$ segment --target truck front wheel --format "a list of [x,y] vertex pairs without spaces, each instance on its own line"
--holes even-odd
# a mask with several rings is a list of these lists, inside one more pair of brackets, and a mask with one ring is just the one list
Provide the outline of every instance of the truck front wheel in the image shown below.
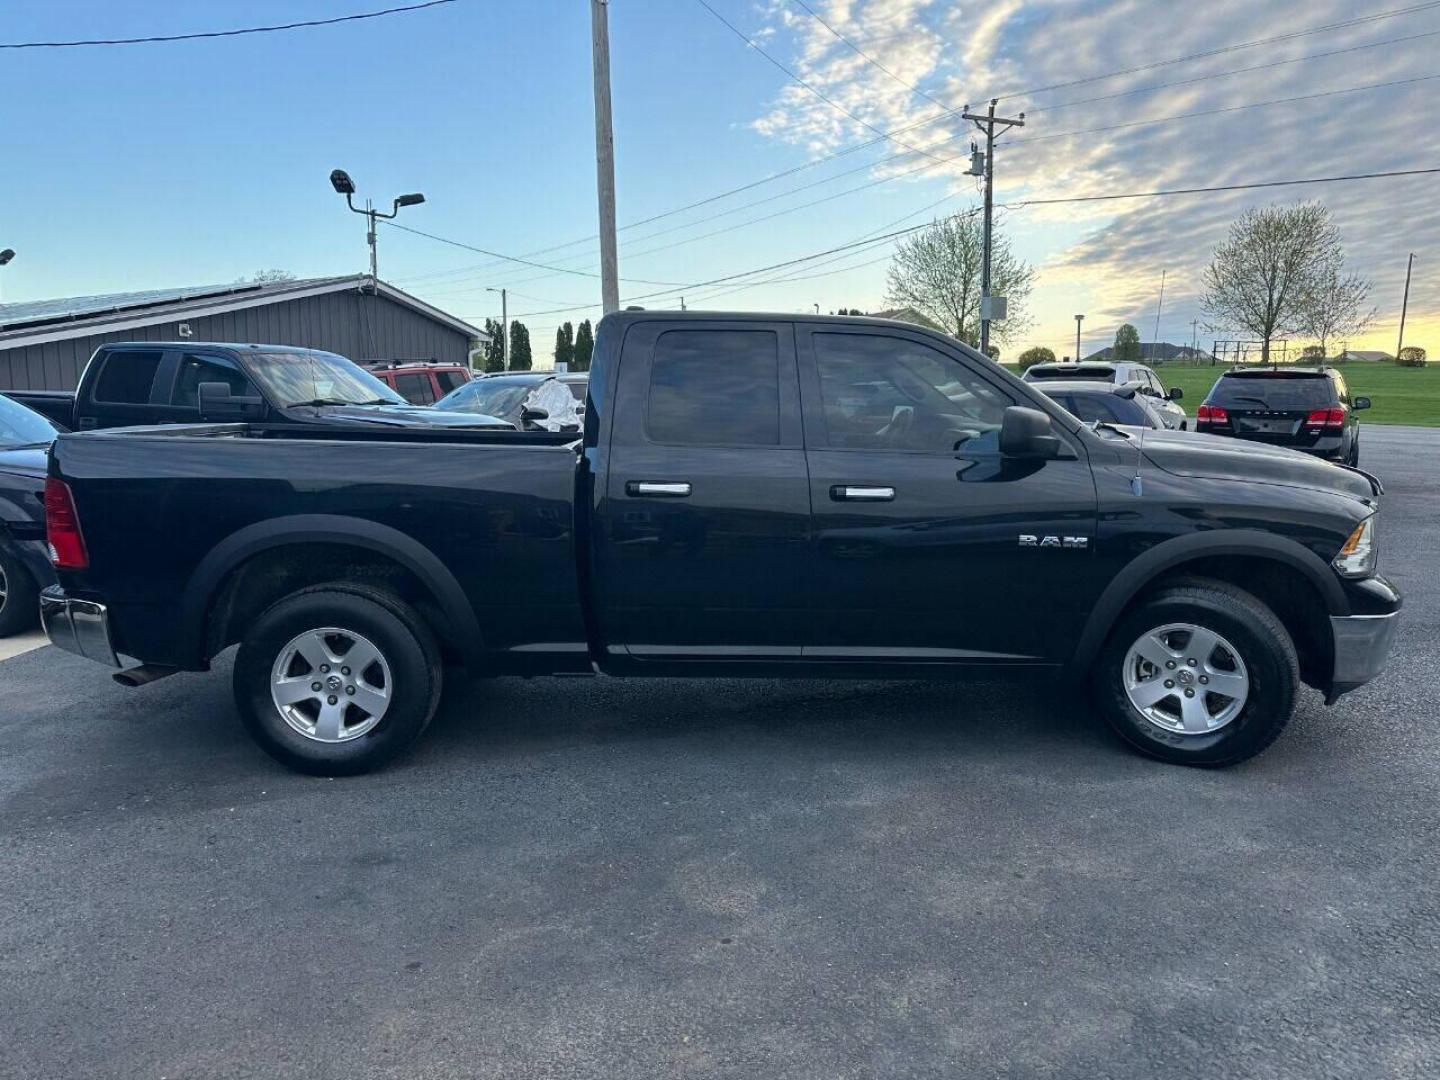
[[1292,713],[1299,673],[1295,649],[1288,632],[1272,610],[1251,594],[1220,582],[1198,580],[1175,585],[1153,595],[1124,616],[1110,635],[1095,673],[1095,696],[1100,710],[1117,733],[1139,752],[1173,763],[1209,767],[1230,766],[1260,753],[1280,735]]
[[233,672],[234,697],[245,727],[267,753],[289,767],[310,774],[331,776],[363,773],[383,765],[407,749],[427,726],[439,703],[443,669],[433,634],[412,608],[390,592],[346,584],[327,584],[303,590],[273,605],[254,622],[239,649]]

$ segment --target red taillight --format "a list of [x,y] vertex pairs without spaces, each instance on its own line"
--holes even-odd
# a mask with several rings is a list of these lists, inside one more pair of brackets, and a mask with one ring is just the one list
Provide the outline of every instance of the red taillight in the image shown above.
[[1222,407],[1203,404],[1197,409],[1197,422],[1202,423],[1220,425],[1225,425],[1229,423],[1228,412]]
[[1315,409],[1307,415],[1306,426],[1312,428],[1342,428],[1345,420],[1345,412],[1343,408]]
[[44,495],[45,516],[50,558],[54,566],[61,569],[84,569],[88,567],[88,557],[72,495],[66,484],[58,478],[51,477],[46,480]]

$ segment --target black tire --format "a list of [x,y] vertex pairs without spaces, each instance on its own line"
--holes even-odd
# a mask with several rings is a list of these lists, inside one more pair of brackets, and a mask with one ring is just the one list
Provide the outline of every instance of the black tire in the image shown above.
[[1352,439],[1351,448],[1348,457],[1347,464],[1358,469],[1360,458],[1358,436]]
[[8,637],[33,628],[38,624],[38,598],[39,588],[27,567],[15,555],[0,546],[0,609],[0,637]]
[[[1094,690],[1097,707],[1115,732],[1132,747],[1144,754],[1170,763],[1203,767],[1221,767],[1235,764],[1259,754],[1278,738],[1291,717],[1299,676],[1297,654],[1288,632],[1273,611],[1253,595],[1223,582],[1195,579],[1162,590],[1132,609],[1118,622],[1102,650],[1094,675]],[[1249,692],[1242,709],[1231,721],[1211,732],[1191,734],[1166,730],[1150,720],[1131,702],[1124,685],[1126,657],[1132,645],[1151,630],[1174,623],[1186,623],[1216,632],[1236,649],[1249,677]]]
[[[335,776],[365,773],[388,763],[411,746],[432,719],[440,699],[443,676],[441,657],[432,631],[409,605],[387,591],[335,582],[306,589],[271,606],[249,627],[237,655],[233,673],[233,694],[245,728],[267,753],[292,769],[314,775]],[[270,694],[272,670],[289,643],[307,631],[338,627],[363,636],[376,647],[390,671],[389,702],[372,728],[346,741],[321,742],[290,726]]]

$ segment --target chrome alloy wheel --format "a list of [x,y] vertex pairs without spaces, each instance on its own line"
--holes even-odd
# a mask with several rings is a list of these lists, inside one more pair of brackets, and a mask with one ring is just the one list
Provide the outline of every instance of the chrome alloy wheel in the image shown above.
[[9,593],[9,581],[2,565],[0,567],[0,612],[3,612]]
[[390,668],[381,651],[368,639],[347,629],[328,627],[307,631],[293,638],[279,653],[271,672],[271,698],[284,721],[299,734],[322,743],[341,743],[360,737],[374,728],[383,718],[392,701],[393,686]]
[[1212,733],[1232,722],[1242,710],[1249,696],[1250,680],[1244,663],[1235,647],[1214,631],[1189,623],[1172,623],[1150,630],[1133,643],[1126,655],[1122,676],[1129,701],[1147,721],[1168,732],[1194,735]]

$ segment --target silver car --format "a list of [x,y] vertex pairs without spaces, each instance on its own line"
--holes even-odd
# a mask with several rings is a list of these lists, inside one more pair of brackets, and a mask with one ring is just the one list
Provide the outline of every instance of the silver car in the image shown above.
[[1055,380],[1081,380],[1089,382],[1106,382],[1116,386],[1133,386],[1159,416],[1166,428],[1174,430],[1188,430],[1188,415],[1177,403],[1183,396],[1183,391],[1177,387],[1167,391],[1154,371],[1149,366],[1132,362],[1083,361],[1034,364],[1023,373],[1022,379],[1027,382],[1039,382]]

